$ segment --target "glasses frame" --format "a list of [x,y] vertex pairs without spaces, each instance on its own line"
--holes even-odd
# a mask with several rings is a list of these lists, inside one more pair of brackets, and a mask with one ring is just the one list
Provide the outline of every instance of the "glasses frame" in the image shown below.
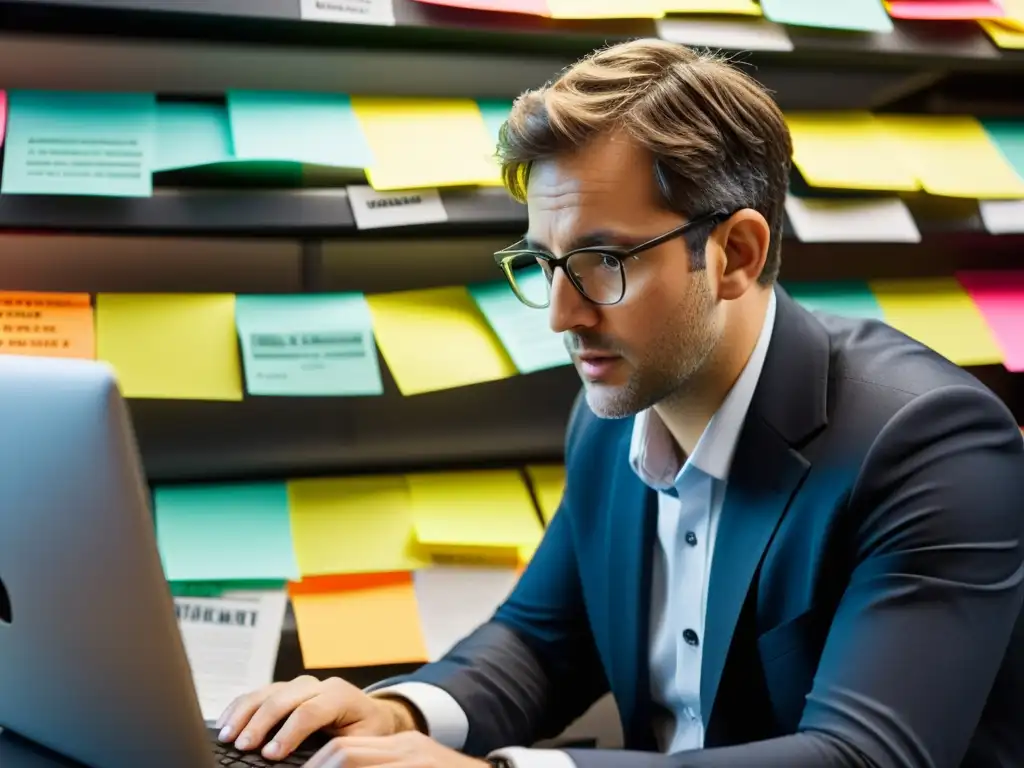
[[[630,258],[637,258],[639,254],[682,236],[700,226],[712,223],[716,226],[731,217],[733,213],[722,211],[715,211],[690,220],[662,234],[630,248],[612,245],[588,246],[572,250],[560,257],[538,250],[517,247],[521,241],[494,253],[494,259],[516,297],[526,306],[537,309],[547,308],[550,304],[550,292],[546,304],[538,304],[527,299],[517,287],[513,274],[512,262],[516,259],[529,255],[550,265],[552,280],[556,269],[561,269],[579,294],[594,305],[611,306],[620,303],[625,297],[627,288],[624,262]],[[589,296],[567,267],[569,259],[580,253],[598,253],[616,259],[621,280],[621,292],[614,301],[596,301]]]

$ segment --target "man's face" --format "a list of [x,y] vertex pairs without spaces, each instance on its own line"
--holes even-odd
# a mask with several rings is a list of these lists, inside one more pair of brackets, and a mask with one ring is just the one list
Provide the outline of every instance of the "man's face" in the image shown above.
[[[607,418],[627,417],[683,391],[706,362],[721,335],[714,287],[709,280],[709,271],[691,271],[686,243],[681,236],[624,261],[626,293],[621,303],[604,307],[587,301],[559,269],[555,273],[551,288],[550,327],[562,335],[587,390],[588,404],[597,415]],[[575,154],[533,165],[528,189],[529,241],[558,256],[583,245],[605,244],[630,248],[681,225],[685,219],[660,207],[649,154],[623,136],[607,136],[594,141]]]

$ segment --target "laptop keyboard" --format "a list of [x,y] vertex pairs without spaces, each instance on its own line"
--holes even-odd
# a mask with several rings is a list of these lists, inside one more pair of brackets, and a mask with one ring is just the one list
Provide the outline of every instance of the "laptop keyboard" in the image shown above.
[[224,768],[276,768],[280,766],[302,766],[314,755],[315,750],[298,750],[281,761],[270,761],[262,757],[258,751],[242,752],[236,749],[230,744],[224,744],[213,738],[211,744],[215,757],[215,764]]

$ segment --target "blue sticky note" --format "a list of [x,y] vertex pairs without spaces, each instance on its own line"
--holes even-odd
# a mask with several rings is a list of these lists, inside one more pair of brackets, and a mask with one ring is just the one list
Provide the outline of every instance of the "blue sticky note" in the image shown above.
[[884,319],[881,307],[867,283],[860,281],[838,281],[834,282],[817,283],[803,282],[787,283],[783,286],[792,298],[809,310],[856,318]]
[[477,102],[488,130],[495,143],[499,141],[499,132],[502,125],[508,118],[512,108],[512,102],[507,100],[477,100]]
[[849,31],[876,32],[889,33],[895,28],[882,0],[761,0],[762,11],[769,20],[781,24],[825,28]]
[[233,160],[231,133],[226,107],[218,104],[177,102],[159,102],[156,108],[156,149],[152,171],[162,171],[216,164]]
[[166,577],[170,581],[234,581],[295,580],[300,577],[292,540],[287,485],[282,482],[269,483],[171,486],[156,488],[154,495],[157,539]]
[[560,335],[551,331],[548,325],[548,311],[532,308],[521,303],[504,280],[491,283],[473,285],[468,287],[469,292],[520,373],[528,373],[570,364],[571,359]]
[[981,119],[983,127],[991,139],[1019,176],[1024,177],[1024,120],[1019,119],[995,119]]
[[155,148],[155,98],[153,94],[10,91],[9,96],[9,114],[1,190],[4,194],[35,194],[146,197],[152,194],[152,166]]
[[348,96],[341,94],[247,91],[231,91],[226,95],[235,157],[244,160],[282,160],[342,168],[363,169],[374,165],[373,154],[359,124]]
[[370,311],[362,293],[238,296],[236,300],[236,325],[241,343],[247,391],[252,395],[304,396],[354,396],[383,394],[383,389]]

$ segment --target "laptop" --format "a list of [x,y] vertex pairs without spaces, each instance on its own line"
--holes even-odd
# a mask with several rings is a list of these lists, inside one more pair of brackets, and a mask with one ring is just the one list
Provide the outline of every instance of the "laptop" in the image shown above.
[[[99,362],[0,355],[0,726],[90,768],[193,768],[233,766],[253,768],[258,752],[241,756],[217,742],[203,718],[158,551],[149,495],[128,414],[111,368]],[[293,766],[312,755],[313,744],[288,761]]]

